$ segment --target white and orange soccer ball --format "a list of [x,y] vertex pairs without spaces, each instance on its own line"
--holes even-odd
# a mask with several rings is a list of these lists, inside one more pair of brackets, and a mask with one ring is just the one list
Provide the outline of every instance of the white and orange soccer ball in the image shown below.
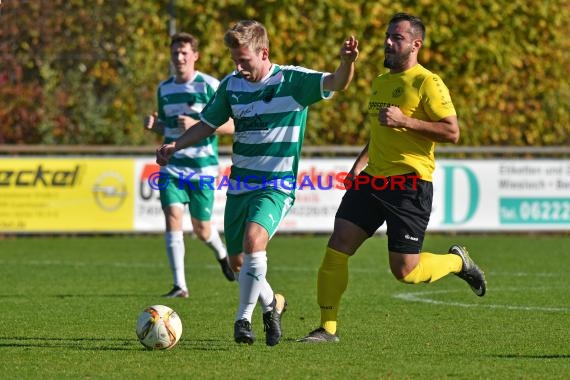
[[167,306],[161,305],[154,305],[144,309],[144,311],[139,315],[136,326],[136,334],[142,345],[149,349],[160,350],[172,348],[177,344],[182,334],[183,329],[181,320],[178,314],[174,310]]

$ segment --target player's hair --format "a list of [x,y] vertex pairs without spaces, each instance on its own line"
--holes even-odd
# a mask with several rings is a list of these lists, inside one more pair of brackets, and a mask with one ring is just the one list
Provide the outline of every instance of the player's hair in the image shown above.
[[199,45],[199,40],[191,34],[189,33],[184,32],[180,32],[175,34],[171,37],[170,47],[177,43],[186,43],[190,44],[193,51],[197,53]]
[[248,47],[253,51],[258,52],[264,48],[269,48],[269,40],[266,28],[260,22],[253,20],[242,20],[237,23],[227,31],[224,36],[224,43],[228,48],[233,49],[239,48],[244,46]]
[[421,38],[422,42],[425,38],[426,32],[425,25],[419,17],[411,15],[407,13],[397,13],[390,18],[389,24],[397,23],[401,21],[409,21],[411,26],[412,34],[417,38]]

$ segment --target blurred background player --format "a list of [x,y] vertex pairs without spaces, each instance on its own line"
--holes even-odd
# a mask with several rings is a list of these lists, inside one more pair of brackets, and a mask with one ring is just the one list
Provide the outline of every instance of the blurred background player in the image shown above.
[[[370,140],[356,161],[350,173],[355,179],[352,186],[346,191],[335,217],[334,229],[327,246],[324,258],[318,272],[317,299],[321,312],[321,326],[298,341],[305,342],[338,342],[337,317],[340,301],[348,283],[348,260],[369,237],[386,221],[390,269],[395,278],[406,284],[431,283],[453,272],[466,281],[477,296],[483,296],[487,290],[484,274],[472,260],[465,247],[453,244],[445,255],[422,252],[424,237],[431,213],[433,191],[432,174],[435,167],[434,150],[436,142],[458,142],[460,133],[456,113],[448,90],[441,78],[418,63],[417,56],[425,38],[425,27],[420,18],[400,12],[391,18],[386,32],[384,45],[385,55],[384,65],[390,72],[378,76],[372,83],[372,94],[368,105]],[[374,178],[385,178],[373,186]],[[400,186],[395,186],[397,179]]]
[[295,195],[294,186],[307,118],[308,106],[332,96],[332,91],[345,90],[351,82],[358,53],[358,41],[350,36],[340,47],[340,63],[334,73],[326,73],[295,66],[281,66],[270,61],[269,40],[266,29],[260,22],[244,19],[225,32],[224,41],[236,66],[235,72],[224,78],[214,98],[200,114],[201,122],[187,131],[178,139],[157,149],[157,162],[163,166],[176,151],[203,139],[232,118],[236,127],[224,223],[230,261],[235,272],[239,272],[239,304],[234,323],[234,338],[237,343],[252,344],[255,340],[251,324],[253,311],[258,300],[261,304],[267,346],[277,345],[281,338],[281,318],[287,304],[283,295],[274,292],[266,278],[268,272],[267,249],[269,241],[294,203]]
[[[185,276],[185,246],[183,234],[183,218],[186,204],[188,205],[194,234],[213,251],[227,280],[234,281],[234,275],[229,265],[226,248],[221,239],[218,231],[210,222],[213,209],[214,189],[200,188],[199,180],[200,174],[210,178],[218,176],[218,146],[217,136],[212,135],[173,155],[166,166],[161,167],[160,198],[166,221],[165,243],[169,264],[172,272],[174,285],[171,291],[163,296],[188,298],[188,289]],[[169,143],[181,135],[199,120],[198,114],[212,97],[219,85],[219,80],[195,69],[195,64],[199,57],[198,47],[199,43],[198,39],[187,33],[179,33],[171,36],[170,49],[171,61],[175,75],[160,83],[157,90],[158,113],[144,117],[144,124],[146,128],[164,136],[164,143]],[[182,189],[179,185],[179,174],[186,178],[190,175],[196,185],[192,187],[185,184]],[[217,133],[233,133],[233,124],[231,120],[218,129]]]

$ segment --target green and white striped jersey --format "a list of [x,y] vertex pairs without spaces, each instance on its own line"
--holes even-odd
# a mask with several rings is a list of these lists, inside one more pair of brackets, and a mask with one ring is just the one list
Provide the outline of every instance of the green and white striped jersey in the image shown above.
[[259,82],[249,82],[238,73],[232,73],[223,79],[214,97],[200,115],[202,120],[214,128],[220,127],[232,116],[235,126],[233,144],[232,165],[227,194],[238,194],[259,189],[272,188],[278,189],[294,198],[299,159],[305,132],[308,106],[322,99],[329,99],[333,93],[323,90],[323,79],[329,74],[295,66],[282,66],[274,64],[271,68],[269,74]]
[[[165,122],[164,143],[169,143],[182,135],[184,131],[177,126],[177,116],[182,115],[187,115],[199,121],[199,114],[214,94],[220,83],[216,78],[197,71],[192,79],[185,83],[176,83],[174,76],[160,83],[157,90],[158,114],[158,119]],[[218,143],[217,136],[212,135],[196,144],[176,152],[169,161],[167,166],[161,167],[161,171],[169,174],[177,178],[181,175],[185,177],[193,173],[197,173],[191,177],[199,181],[199,175],[212,176],[218,176]]]

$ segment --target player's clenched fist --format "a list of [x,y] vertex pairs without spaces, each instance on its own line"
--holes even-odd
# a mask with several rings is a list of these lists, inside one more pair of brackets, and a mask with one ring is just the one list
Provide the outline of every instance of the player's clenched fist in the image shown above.
[[155,122],[157,117],[157,113],[155,112],[152,114],[144,117],[143,124],[144,128],[150,130],[152,130],[155,124]]
[[354,62],[358,57],[359,52],[358,49],[358,40],[354,36],[350,36],[347,40],[345,40],[341,48],[340,55],[341,59],[345,61]]
[[159,148],[156,151],[156,163],[160,165],[161,166],[166,166],[170,158],[175,151],[175,146],[174,142],[169,144],[164,144]]

